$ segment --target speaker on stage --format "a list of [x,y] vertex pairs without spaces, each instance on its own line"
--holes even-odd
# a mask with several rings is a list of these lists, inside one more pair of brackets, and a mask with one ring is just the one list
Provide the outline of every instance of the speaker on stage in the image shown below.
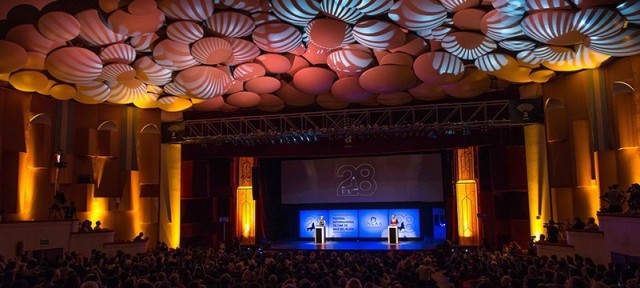
[[260,178],[260,170],[259,166],[253,166],[252,169],[252,192],[253,200],[259,200]]

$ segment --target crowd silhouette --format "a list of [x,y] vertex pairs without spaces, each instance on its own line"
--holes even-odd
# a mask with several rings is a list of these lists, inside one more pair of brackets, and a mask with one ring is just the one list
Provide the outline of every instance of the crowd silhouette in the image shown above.
[[[103,288],[226,288],[230,287],[257,288],[347,288],[376,287],[390,288],[469,287],[635,287],[636,283],[640,284],[640,272],[637,263],[600,265],[578,255],[566,258],[533,256],[520,249],[488,250],[484,248],[453,248],[449,245],[443,245],[436,250],[413,251],[341,251],[265,250],[258,248],[223,249],[203,248],[188,248],[168,249],[162,245],[156,245],[154,250],[143,254],[131,255],[120,252],[111,257],[99,251],[94,251],[89,255],[82,255],[72,252],[50,259],[35,259],[24,256],[14,259],[6,259],[0,256],[0,287],[23,288],[38,287]],[[445,286],[435,281],[433,277],[436,273],[447,277],[449,285]]]

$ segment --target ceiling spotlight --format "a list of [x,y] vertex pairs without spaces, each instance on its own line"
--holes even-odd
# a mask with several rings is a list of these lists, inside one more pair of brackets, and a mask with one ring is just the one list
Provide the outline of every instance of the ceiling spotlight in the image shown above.
[[445,135],[452,136],[456,134],[455,130],[454,130],[451,128],[447,128],[444,133]]
[[438,134],[437,131],[433,130],[429,132],[427,136],[427,137],[431,139],[435,139],[438,138]]
[[463,136],[467,136],[471,135],[471,133],[468,127],[464,126],[462,129],[462,134]]

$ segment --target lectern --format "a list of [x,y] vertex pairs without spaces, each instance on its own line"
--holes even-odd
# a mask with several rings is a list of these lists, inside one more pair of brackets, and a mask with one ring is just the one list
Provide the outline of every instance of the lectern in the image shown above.
[[390,225],[389,227],[388,225],[388,244],[397,245],[399,242],[399,234],[398,227],[394,225]]
[[317,244],[325,244],[325,227],[323,226],[318,226],[320,227],[315,227],[315,236],[314,243]]

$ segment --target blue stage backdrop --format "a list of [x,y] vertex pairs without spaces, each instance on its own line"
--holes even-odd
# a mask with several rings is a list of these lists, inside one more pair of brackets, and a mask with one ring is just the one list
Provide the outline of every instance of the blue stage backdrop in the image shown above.
[[328,221],[327,216],[328,218],[328,210],[301,210],[299,214],[299,234],[301,238],[314,238],[314,230],[315,226],[319,223],[319,220],[321,215],[325,217],[325,221]]
[[384,209],[376,209],[374,210],[369,209],[365,210],[359,210],[359,217],[360,221],[359,232],[359,238],[376,238],[387,237],[387,228],[389,224],[389,217],[388,210]]
[[389,217],[394,214],[398,220],[399,232],[399,236],[402,238],[406,237],[409,238],[420,237],[420,220],[419,213],[418,209],[389,209]]
[[326,223],[326,237],[339,239],[340,238],[385,238],[389,235],[387,229],[392,214],[395,215],[398,220],[399,233],[401,238],[417,238],[421,237],[420,228],[420,217],[419,209],[361,209],[359,210],[300,210],[299,215],[299,238],[313,238],[314,234],[314,229],[319,223],[320,216],[324,216]]

